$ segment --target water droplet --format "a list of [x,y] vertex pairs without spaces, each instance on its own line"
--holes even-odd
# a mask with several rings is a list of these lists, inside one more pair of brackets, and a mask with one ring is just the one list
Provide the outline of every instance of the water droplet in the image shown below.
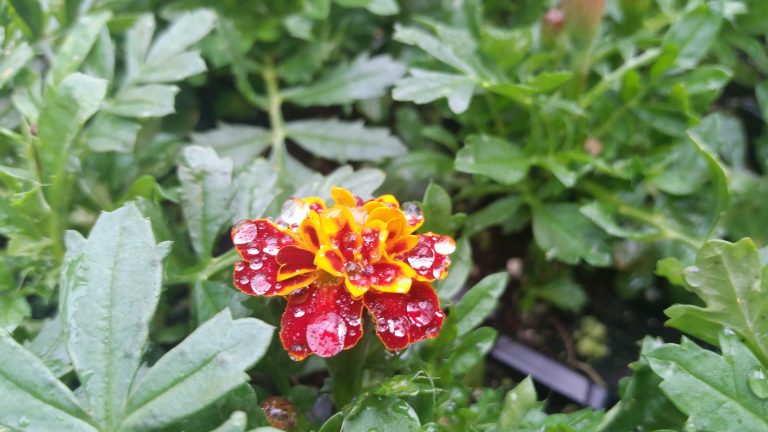
[[294,312],[293,316],[297,318],[301,317],[305,315],[305,311],[302,309],[298,309]]
[[763,369],[758,369],[751,371],[748,375],[748,382],[750,390],[754,393],[754,395],[761,399],[768,399],[768,377]]
[[278,252],[280,248],[279,249],[278,243],[278,239],[273,237],[271,237],[266,240],[266,244],[263,248],[264,252],[270,255],[275,256]]
[[254,261],[249,264],[249,268],[252,270],[258,270],[262,268],[263,266],[263,262],[261,261]]
[[356,223],[360,225],[364,224],[368,214],[366,210],[364,208],[360,207],[356,207],[354,208],[350,208],[350,211],[353,217],[353,219]]
[[233,238],[234,244],[245,244],[249,243],[257,237],[258,231],[256,224],[244,223],[236,228],[236,232]]
[[431,302],[424,300],[420,301],[411,301],[407,303],[406,310],[409,318],[417,327],[421,327],[430,324],[433,320],[435,316],[434,311],[435,310],[434,306]]
[[245,266],[244,262],[240,261],[236,263],[234,267],[236,271],[242,271],[245,267]]
[[444,269],[445,268],[441,266],[433,269],[432,276],[433,274],[433,278],[438,279],[442,276]]
[[390,333],[396,337],[404,337],[406,329],[403,321],[404,319],[403,317],[399,317],[396,319],[390,319],[386,321],[386,331]]
[[251,281],[251,289],[254,293],[258,295],[262,295],[268,292],[273,286],[268,282],[266,275],[262,274],[256,274]]
[[291,199],[282,204],[279,220],[284,222],[289,225],[296,225],[302,222],[310,211],[310,206],[304,201],[300,199]]
[[307,326],[306,333],[307,342],[311,350],[321,357],[330,357],[339,353],[343,348],[347,329],[346,325],[338,314],[330,312],[311,324]]
[[421,223],[423,220],[423,214],[421,209],[417,203],[411,202],[403,203],[401,208],[408,224],[412,226]]
[[18,419],[17,423],[19,427],[25,427],[29,426],[30,421],[29,420],[27,417],[23,416],[22,416]]
[[723,331],[724,334],[730,336],[731,336],[735,335],[735,332],[729,327],[725,327]]
[[252,255],[256,255],[260,253],[260,252],[258,248],[249,248],[246,250],[247,254]]
[[239,283],[242,285],[247,285],[249,281],[248,277],[247,277],[244,276],[239,279]]
[[443,255],[447,255],[451,254],[455,251],[456,247],[455,241],[450,237],[446,236],[442,236],[435,242],[434,246],[434,250],[439,254]]
[[412,268],[417,270],[422,269],[426,269],[432,266],[435,260],[435,254],[433,249],[425,245],[421,245],[416,247],[407,259]]

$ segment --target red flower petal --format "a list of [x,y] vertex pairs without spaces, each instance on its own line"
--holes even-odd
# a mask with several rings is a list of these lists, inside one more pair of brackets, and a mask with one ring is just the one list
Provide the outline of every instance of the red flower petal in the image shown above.
[[280,230],[270,222],[264,219],[257,220],[247,220],[240,223],[232,230],[232,239],[238,251],[245,261],[236,262],[233,277],[235,286],[243,292],[249,295],[264,295],[269,296],[281,294],[286,291],[277,282],[278,265],[275,256],[283,246],[296,243],[291,237]]
[[410,344],[423,339],[437,336],[443,323],[444,314],[440,307],[438,298],[433,288],[427,283],[414,281],[407,294],[399,294],[368,291],[364,297],[365,304],[372,315],[377,328],[376,333],[387,349],[394,350],[401,350]]
[[447,236],[442,236],[430,233],[419,235],[419,241],[413,248],[397,257],[397,259],[406,263],[416,272],[416,279],[424,281],[432,281],[436,279],[441,279],[445,277],[450,261],[448,255],[454,252],[455,248],[455,243],[453,239]]
[[309,287],[298,291],[287,297],[288,303],[281,320],[280,338],[284,346],[293,359],[301,360],[312,354],[322,357],[330,357],[355,345],[362,335],[362,314],[363,302],[352,298],[342,284],[325,286],[313,284]]
[[282,247],[276,256],[276,260],[280,265],[277,276],[279,282],[297,275],[315,271],[316,268],[314,262],[315,254],[312,252],[295,245]]

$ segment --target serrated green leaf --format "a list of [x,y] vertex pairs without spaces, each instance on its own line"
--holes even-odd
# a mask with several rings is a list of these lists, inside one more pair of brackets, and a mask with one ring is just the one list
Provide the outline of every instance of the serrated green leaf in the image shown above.
[[143,14],[138,17],[132,27],[126,32],[125,43],[125,59],[127,80],[133,79],[139,75],[144,64],[151,44],[156,25],[153,14]]
[[665,344],[646,354],[650,366],[663,380],[660,387],[678,408],[689,416],[685,430],[735,432],[768,430],[768,406],[763,399],[757,397],[749,388],[748,377],[754,370],[765,371],[760,363],[750,351],[732,334],[720,334],[719,343],[723,352],[722,356],[701,348],[686,338],[679,344]]
[[58,51],[52,65],[51,74],[51,79],[54,86],[58,85],[63,80],[69,75],[78,70],[93,46],[102,30],[111,17],[111,12],[100,12],[95,14],[82,17],[67,36]]
[[42,36],[45,30],[46,19],[40,0],[9,0],[9,4],[11,9],[22,24],[22,29],[24,33],[34,40]]
[[768,321],[768,277],[762,277],[760,257],[757,248],[751,240],[743,239],[735,243],[716,240],[708,241],[697,254],[695,266],[687,268],[684,275],[686,287],[704,301],[705,307],[689,305],[674,305],[664,312],[670,319],[666,324],[713,344],[717,344],[719,335],[726,327],[737,333],[762,361],[768,364],[768,329],[763,323]]
[[7,292],[0,295],[0,328],[8,332],[12,332],[27,318],[31,316],[31,309],[24,296]]
[[[467,53],[457,49],[453,46],[420,29],[412,27],[406,27],[396,24],[394,39],[400,42],[410,45],[417,46],[433,57],[442,62],[455,68],[470,77],[474,78],[479,76],[475,69],[474,63],[474,59],[468,57]],[[465,46],[468,41],[465,39],[463,42]]]
[[694,68],[707,53],[716,39],[722,22],[722,17],[712,11],[710,5],[701,5],[686,13],[682,18],[673,23],[666,35],[663,44],[676,46],[679,50],[675,63],[680,67],[687,69]]
[[252,317],[233,321],[228,308],[206,322],[152,366],[135,386],[131,393],[126,410],[128,414],[122,426],[129,430],[146,430],[165,426],[205,407],[247,380],[248,376],[244,372],[265,354],[272,336],[274,328]]
[[485,135],[471,135],[467,138],[465,147],[458,152],[456,158],[456,170],[464,172],[488,177],[500,183],[508,185],[515,184],[524,178],[528,171],[530,163],[519,148],[504,140],[496,137]]
[[458,337],[465,335],[485,320],[497,306],[498,300],[503,293],[508,283],[508,273],[496,273],[485,277],[467,292],[451,309],[451,313],[454,317],[458,332]]
[[414,432],[419,430],[420,424],[419,418],[411,406],[403,400],[391,397],[371,395],[364,400],[359,410],[345,417],[341,429],[348,432],[359,432],[375,430],[382,432]]
[[162,68],[164,63],[184,52],[191,46],[207,35],[214,27],[216,20],[216,14],[211,11],[204,9],[184,13],[174,20],[170,27],[157,37],[148,52],[145,63],[149,69],[156,67]]
[[179,81],[191,76],[206,71],[206,66],[205,62],[198,51],[188,51],[176,55],[165,60],[161,63],[146,66],[139,80],[141,83],[162,83]]
[[608,266],[611,261],[610,251],[604,241],[604,234],[591,221],[579,212],[579,205],[570,203],[545,203],[532,206],[533,229],[534,237],[537,243],[546,254],[548,258],[558,259],[569,264],[576,264],[582,259],[594,266]]
[[385,158],[397,156],[404,154],[406,149],[397,137],[393,136],[388,129],[379,127],[365,127],[362,121],[350,122],[332,119],[328,120],[314,120],[294,121],[286,123],[286,135],[297,143],[301,147],[317,156],[344,162],[352,160],[380,161]]
[[233,223],[246,219],[256,219],[266,216],[265,213],[280,192],[278,185],[278,174],[273,165],[263,159],[257,159],[236,175],[233,182],[234,190],[234,196],[230,206]]
[[74,394],[34,355],[21,346],[4,330],[0,330],[0,424],[27,431],[37,431],[41,432],[55,430],[88,432],[97,430],[91,423],[86,413],[78,402]]
[[105,109],[115,115],[138,118],[159,117],[174,113],[175,96],[179,90],[178,86],[168,85],[149,84],[147,85],[132,87],[122,90],[118,93],[115,100]]
[[87,147],[92,150],[98,152],[114,151],[128,153],[133,151],[141,125],[136,122],[123,118],[107,114],[98,114],[84,133],[84,141]]
[[19,72],[34,55],[33,49],[26,43],[21,43],[12,49],[0,59],[0,89]]
[[342,65],[326,73],[324,77],[308,86],[285,89],[282,93],[284,99],[302,106],[327,106],[345,104],[359,100],[376,98],[385,94],[386,89],[398,80],[405,73],[405,67],[387,55],[381,55],[371,58],[364,55],[357,57],[350,65]]
[[384,182],[385,175],[382,171],[372,168],[366,168],[355,170],[350,166],[345,165],[338,168],[327,176],[322,176],[318,174],[311,180],[305,182],[294,192],[293,196],[316,196],[322,198],[327,202],[331,200],[330,190],[333,185],[347,189],[355,195],[362,197],[364,199],[370,198],[375,190]]
[[249,310],[241,303],[249,297],[238,291],[231,289],[231,287],[218,281],[196,281],[192,290],[192,299],[194,303],[193,316],[198,326],[210,319],[224,309],[228,307],[234,318],[242,318],[248,316]]
[[66,344],[67,336],[61,321],[61,313],[55,317],[45,320],[42,325],[41,330],[35,338],[25,344],[25,348],[42,360],[55,376],[60,377],[72,370],[71,362],[66,349]]
[[447,362],[449,363],[452,376],[462,376],[468,372],[483,359],[493,346],[497,335],[497,331],[489,327],[480,327],[470,332],[462,338],[458,344],[452,351]]
[[396,82],[392,94],[393,100],[413,102],[417,104],[425,104],[444,97],[448,100],[449,109],[457,114],[461,114],[467,110],[473,95],[475,87],[475,81],[462,75],[439,72],[434,72],[418,69],[412,69],[409,76]]
[[155,310],[160,295],[162,274],[162,261],[168,249],[166,245],[156,245],[150,222],[131,204],[110,213],[101,213],[88,238],[76,251],[68,251],[63,276],[66,291],[64,313],[68,338],[67,348],[95,420],[104,429],[115,429],[122,418],[127,396],[147,342],[150,320]]
[[217,153],[223,157],[228,157],[232,159],[236,168],[248,167],[256,158],[270,143],[271,134],[269,130],[256,126],[224,123],[220,122],[215,129],[191,134],[192,143],[196,145],[211,147],[215,149]]
[[231,160],[219,158],[215,151],[209,147],[189,146],[183,150],[178,171],[178,176],[181,183],[181,206],[194,249],[200,258],[207,258],[211,256],[215,242],[223,227],[231,221],[230,204],[233,196],[232,183],[232,174],[233,166]]
[[450,302],[453,297],[461,291],[465,284],[469,276],[472,265],[472,253],[471,244],[467,237],[462,237],[456,241],[456,250],[451,256],[451,263],[450,270],[445,279],[436,281],[435,286],[439,297],[442,302]]

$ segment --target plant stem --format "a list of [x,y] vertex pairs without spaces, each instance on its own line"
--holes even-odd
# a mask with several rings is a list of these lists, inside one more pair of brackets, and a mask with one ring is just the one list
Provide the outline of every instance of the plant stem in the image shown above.
[[189,271],[166,279],[165,284],[170,285],[191,284],[200,281],[205,281],[220,272],[230,267],[240,259],[239,253],[234,248],[224,254],[209,260],[200,266],[197,266]]
[[360,342],[354,347],[348,350],[343,351],[334,357],[327,359],[327,363],[332,381],[332,386],[331,395],[337,410],[341,409],[352,401],[355,397],[361,393],[363,382],[363,368],[368,352],[370,343],[374,338],[372,332],[365,332]]
[[272,145],[271,158],[274,166],[278,173],[279,177],[282,177],[285,170],[285,134],[284,123],[281,110],[282,97],[279,91],[277,73],[273,62],[269,59],[262,69],[262,76],[266,86],[268,101],[268,112],[271,129],[271,147]]

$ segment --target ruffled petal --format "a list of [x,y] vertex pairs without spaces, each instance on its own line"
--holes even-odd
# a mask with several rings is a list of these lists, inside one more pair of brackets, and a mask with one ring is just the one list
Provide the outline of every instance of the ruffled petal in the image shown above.
[[235,286],[243,292],[249,295],[263,295],[268,296],[281,295],[287,291],[277,281],[278,264],[275,257],[281,248],[295,243],[295,240],[265,219],[258,220],[247,220],[240,223],[232,230],[232,240],[241,256],[244,260],[235,264],[233,278]]
[[407,294],[386,293],[370,290],[364,296],[365,305],[371,314],[376,325],[376,333],[387,349],[394,350],[401,350],[410,344],[423,339],[437,336],[442,326],[445,313],[440,309],[439,300],[434,290],[429,284],[421,282],[414,282]]
[[355,345],[362,335],[362,301],[353,299],[342,285],[321,286],[316,283],[307,288],[299,291],[287,297],[288,303],[281,320],[280,339],[291,357],[296,360],[301,360],[312,354],[322,357],[330,357]]
[[431,233],[419,235],[416,246],[404,253],[397,256],[396,259],[408,264],[414,271],[417,280],[426,281],[431,281],[444,278],[447,273],[447,269],[450,264],[450,259],[448,255],[454,252],[456,247],[454,241],[451,237],[438,235]]
[[314,263],[320,269],[334,276],[342,276],[344,269],[344,259],[335,249],[329,246],[322,246],[316,255]]
[[355,196],[349,191],[345,189],[335,186],[331,188],[331,195],[336,205],[351,207],[355,207],[357,203]]
[[370,285],[378,291],[403,294],[408,292],[411,286],[414,273],[408,266],[401,262],[379,262],[372,265],[373,269],[373,274],[370,278]]
[[290,245],[282,247],[276,256],[279,267],[277,277],[277,281],[282,281],[298,275],[310,272],[315,271],[316,267],[314,263],[315,253],[296,245]]

